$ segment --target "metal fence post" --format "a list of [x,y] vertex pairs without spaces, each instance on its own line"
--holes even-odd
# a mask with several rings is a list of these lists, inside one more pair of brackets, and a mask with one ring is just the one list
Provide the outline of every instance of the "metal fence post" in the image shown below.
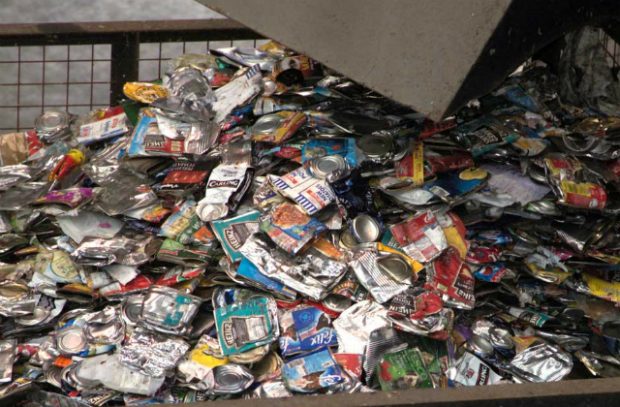
[[110,105],[114,106],[122,99],[123,95],[122,89],[125,82],[138,80],[139,71],[139,56],[140,34],[135,32],[133,33],[124,33],[117,39],[112,42],[111,50]]

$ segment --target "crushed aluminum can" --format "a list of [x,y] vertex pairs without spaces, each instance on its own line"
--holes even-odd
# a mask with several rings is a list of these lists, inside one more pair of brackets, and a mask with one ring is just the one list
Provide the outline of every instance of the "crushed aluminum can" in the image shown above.
[[227,215],[230,209],[229,204],[231,197],[241,188],[244,183],[247,183],[246,179],[247,167],[243,166],[230,164],[231,165],[219,165],[212,170],[207,183],[205,197],[197,205],[196,212],[201,219],[206,222],[216,220],[222,218]]
[[220,242],[224,250],[232,262],[238,261],[243,258],[239,252],[239,250],[247,238],[259,231],[259,222],[260,212],[256,211],[251,211],[232,218],[221,220],[212,221],[211,224],[215,235]]
[[330,347],[338,345],[336,333],[331,326],[329,317],[318,308],[302,306],[285,312],[280,316],[279,321],[280,327],[282,331],[279,341],[280,348],[283,356],[291,356],[299,353],[310,352],[325,347]]
[[271,380],[262,382],[257,388],[253,390],[252,394],[252,398],[282,398],[294,396],[288,389],[285,384],[282,380]]
[[283,176],[269,176],[270,182],[279,193],[300,205],[308,215],[312,215],[326,207],[335,200],[335,195],[328,183],[312,176],[308,168],[303,166]]
[[40,139],[45,142],[50,143],[54,142],[66,135],[67,131],[68,131],[71,119],[70,115],[66,112],[55,110],[46,111],[35,119],[35,128]]
[[214,385],[213,368],[229,363],[228,358],[221,353],[221,349],[217,340],[204,334],[198,341],[194,348],[188,353],[183,361],[178,366],[178,371],[182,379],[190,387],[197,390],[205,390],[212,389]]
[[202,299],[188,294],[185,294],[174,289],[160,286],[153,286],[145,293],[142,305],[140,322],[150,328],[159,332],[177,334],[183,335],[191,330],[190,323],[198,311]]
[[288,389],[294,392],[307,393],[336,386],[346,380],[343,371],[333,358],[330,350],[324,349],[305,355],[297,357],[285,363],[282,369],[284,381]]
[[15,357],[17,342],[15,339],[9,339],[0,341],[0,383],[4,384],[10,382],[12,378],[13,365],[15,361]]
[[87,339],[82,327],[71,327],[71,326],[58,332],[56,336],[56,344],[58,349],[62,354],[69,355],[77,354],[85,350],[87,346]]
[[215,308],[215,319],[218,330],[221,349],[224,355],[229,355],[246,352],[252,349],[271,343],[277,339],[279,330],[276,313],[276,303],[271,297],[259,296],[240,303]]
[[366,374],[365,377],[367,383],[373,385],[376,379],[376,371],[375,370],[380,360],[381,356],[388,352],[406,349],[407,345],[400,337],[395,329],[391,327],[387,328],[380,328],[371,332],[367,343],[363,360],[363,368]]
[[424,357],[418,348],[411,348],[402,350],[392,351],[384,354],[376,367],[378,380],[383,391],[390,391],[407,389],[412,388],[428,388],[433,387],[432,380],[426,366]]
[[35,311],[37,302],[33,292],[25,283],[6,280],[1,282],[0,283],[0,315],[17,317],[29,315]]
[[392,137],[386,134],[377,133],[377,134],[366,135],[357,140],[357,146],[368,159],[375,162],[383,162],[390,159],[393,155],[395,146]]
[[573,360],[571,356],[556,345],[551,345],[542,343],[533,346],[518,353],[510,363],[509,370],[522,380],[535,383],[559,381],[571,372],[573,365]]
[[252,140],[256,142],[264,142],[274,144],[280,144],[292,137],[295,133],[306,121],[306,117],[302,112],[284,111],[278,112],[262,116],[258,119],[252,127]]
[[379,264],[382,259],[377,251],[373,249],[361,250],[358,254],[357,258],[350,263],[352,268],[361,284],[368,290],[376,301],[380,303],[385,303],[395,296],[405,291],[411,283],[411,279],[402,280],[402,276],[398,274],[398,281],[393,276],[393,270],[385,271],[385,264],[382,268]]
[[348,169],[348,164],[344,157],[340,155],[327,155],[313,160],[310,165],[310,169],[314,177],[321,179],[326,179],[330,181],[333,181],[342,177]]
[[466,352],[456,361],[456,364],[448,370],[447,374],[449,379],[463,386],[471,386],[495,384],[499,383],[502,379],[489,365],[470,353]]
[[136,328],[131,334],[129,338],[121,348],[119,360],[124,365],[132,368],[145,375],[153,377],[161,377],[165,375],[167,371],[175,368],[179,361],[190,347],[186,342],[178,338],[168,338],[161,334],[152,333],[140,328]]
[[235,394],[243,392],[251,386],[254,381],[254,378],[249,369],[241,365],[229,363],[229,364],[217,366],[213,369],[214,381],[214,386],[211,391],[215,394]]
[[472,309],[475,304],[474,286],[475,282],[467,264],[464,264],[457,250],[451,245],[443,254],[432,263],[432,267],[428,271],[428,277],[426,286],[441,293],[445,302],[459,308]]
[[381,227],[379,223],[373,218],[369,215],[361,214],[354,218],[351,224],[351,230],[352,234],[356,239],[360,243],[368,243],[376,241],[380,238],[381,232]]
[[126,82],[123,87],[123,93],[131,99],[144,103],[151,103],[160,98],[166,97],[170,94],[167,89],[160,85],[146,82]]
[[441,252],[447,248],[447,243],[445,235],[436,218],[432,212],[428,211],[403,222],[392,226],[391,231],[395,239],[402,248],[405,253],[412,258],[423,263],[430,262],[441,254]]
[[350,353],[363,355],[370,336],[373,331],[381,328],[389,327],[390,323],[387,316],[387,310],[375,302],[368,300],[358,302],[358,303],[350,307],[339,316],[333,323],[338,339],[338,353]]
[[319,300],[326,296],[329,289],[335,285],[338,280],[346,271],[346,267],[343,263],[331,260],[319,254],[315,254],[311,252],[307,255],[308,263],[298,264],[294,259],[282,252],[274,250],[273,244],[267,241],[265,237],[255,234],[248,239],[241,248],[240,251],[244,257],[252,262],[262,274],[283,284],[315,300]]
[[319,234],[325,230],[326,226],[320,221],[305,214],[299,206],[288,203],[282,203],[273,207],[268,216],[264,217],[260,224],[260,230],[268,235],[274,243],[289,254],[295,254],[299,251]]
[[256,362],[251,365],[251,370],[257,382],[263,382],[272,378],[277,378],[281,377],[281,371],[284,361],[279,355],[279,354],[271,350],[268,354],[263,357],[260,361]]
[[110,355],[99,355],[84,359],[76,366],[75,373],[76,378],[82,381],[87,380],[93,384],[100,383],[107,388],[122,392],[126,392],[148,396],[153,395],[161,386],[165,380],[165,376],[152,376],[126,366],[122,361],[122,356],[117,353]]
[[376,259],[378,268],[388,275],[393,279],[398,282],[404,282],[411,281],[413,271],[409,265],[401,256],[394,254],[390,254]]

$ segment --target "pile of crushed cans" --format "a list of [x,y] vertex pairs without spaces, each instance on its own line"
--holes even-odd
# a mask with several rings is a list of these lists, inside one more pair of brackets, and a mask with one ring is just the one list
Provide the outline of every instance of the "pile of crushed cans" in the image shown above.
[[620,118],[564,103],[558,95],[558,79],[542,64],[530,61],[491,94],[473,101],[455,116],[436,123],[272,41],[256,49],[223,48],[206,55],[188,54],[171,61],[169,71],[160,82],[127,82],[123,103],[79,117],[62,111],[44,111],[30,131],[0,135],[0,402],[21,393],[30,405],[103,406],[192,402],[211,399],[284,397],[312,393],[361,392],[550,381],[620,375],[620,221]]

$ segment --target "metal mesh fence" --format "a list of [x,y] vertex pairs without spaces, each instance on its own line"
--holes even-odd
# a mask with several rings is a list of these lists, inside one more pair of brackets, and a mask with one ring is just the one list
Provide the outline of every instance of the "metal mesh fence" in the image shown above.
[[[108,106],[110,90],[112,61],[110,44],[90,44],[86,45],[56,45],[0,47],[0,133],[31,128],[36,117],[47,109],[65,110],[77,114],[83,114],[95,108]],[[252,47],[261,44],[265,40],[233,40],[231,41],[203,41],[144,43],[140,44],[139,69],[139,80],[149,81],[159,78],[165,73],[168,60],[184,53],[207,53],[210,49],[229,46]]]

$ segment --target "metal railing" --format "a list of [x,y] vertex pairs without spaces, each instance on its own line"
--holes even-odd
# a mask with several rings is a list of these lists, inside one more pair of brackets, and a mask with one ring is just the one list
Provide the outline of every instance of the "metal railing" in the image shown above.
[[211,48],[234,45],[255,46],[261,35],[233,21],[225,19],[210,20],[189,20],[83,23],[59,23],[3,25],[0,29],[0,131],[21,130],[31,128],[35,117],[47,109],[53,108],[79,113],[84,113],[94,108],[116,104],[122,96],[122,87],[125,82],[136,80],[150,80],[159,78],[165,69],[165,60],[189,52],[205,53]]

